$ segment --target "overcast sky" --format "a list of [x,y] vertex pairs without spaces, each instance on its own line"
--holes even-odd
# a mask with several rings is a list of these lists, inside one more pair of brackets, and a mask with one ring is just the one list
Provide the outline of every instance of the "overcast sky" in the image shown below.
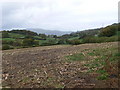
[[92,28],[96,28],[101,27],[115,23],[119,22],[118,21],[118,1],[120,0],[2,0],[0,1],[2,4],[2,27],[3,29],[22,28],[40,28],[53,30],[72,31],[77,31]]

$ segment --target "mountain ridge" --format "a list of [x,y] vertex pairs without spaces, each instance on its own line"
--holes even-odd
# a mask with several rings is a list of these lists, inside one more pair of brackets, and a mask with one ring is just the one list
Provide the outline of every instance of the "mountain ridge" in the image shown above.
[[28,30],[32,31],[43,34],[50,35],[56,35],[60,36],[65,34],[69,34],[73,32],[74,31],[66,31],[54,30],[48,30],[40,28],[25,28]]

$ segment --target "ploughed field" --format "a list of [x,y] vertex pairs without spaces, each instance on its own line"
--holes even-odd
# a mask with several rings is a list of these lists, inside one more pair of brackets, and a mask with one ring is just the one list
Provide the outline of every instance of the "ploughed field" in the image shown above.
[[26,48],[20,49],[8,50],[2,51],[2,87],[9,88],[113,88],[118,87],[118,74],[117,61],[118,57],[120,54],[117,52],[118,48],[118,42],[110,42],[108,43],[101,43],[74,45],[66,45],[46,46],[42,47]]

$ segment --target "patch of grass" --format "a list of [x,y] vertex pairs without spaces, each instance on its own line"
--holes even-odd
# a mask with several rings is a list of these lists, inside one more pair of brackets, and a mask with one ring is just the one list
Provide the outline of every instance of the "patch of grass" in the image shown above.
[[108,77],[109,76],[106,70],[98,69],[100,70],[95,71],[100,74],[97,78],[99,80],[106,80]]
[[49,82],[53,81],[55,79],[51,77],[50,77],[46,80]]
[[102,65],[106,65],[106,62],[105,61],[101,61],[100,64]]
[[120,52],[118,52],[113,55],[117,57],[120,56]]
[[67,56],[66,55],[67,60],[72,61],[78,61],[85,60],[85,55],[84,57],[83,53],[78,53],[80,54],[75,54]]
[[87,53],[88,55],[93,56],[103,56],[104,52],[108,51],[105,49],[95,49],[93,50],[92,51]]
[[27,82],[31,79],[28,77],[26,77],[22,79],[22,82]]
[[98,59],[103,60],[104,60],[108,57],[104,55],[103,55]]
[[102,69],[98,70],[95,72],[102,74],[108,73],[104,70],[100,70]]
[[109,57],[109,61],[114,61],[112,62],[119,60],[120,54],[119,52],[113,52],[110,58]]
[[91,64],[84,64],[84,66],[89,66]]
[[91,56],[95,56],[95,53],[91,52],[88,52],[90,53],[86,53]]
[[64,88],[64,86],[59,84],[56,84],[55,87],[58,88]]
[[48,77],[43,83],[43,85],[46,85],[44,86],[48,85],[52,85],[53,87],[53,83],[55,86],[54,81],[55,79],[52,77]]
[[104,80],[108,79],[108,74],[106,73],[107,74],[103,74],[97,77],[98,80]]
[[91,73],[95,71],[93,69],[89,69],[87,72],[87,73]]
[[100,67],[100,64],[98,63],[92,63],[88,64],[84,64],[84,66],[86,66],[90,68],[90,69],[98,67]]
[[92,64],[88,67],[91,69],[92,69],[96,68],[100,66],[99,64]]
[[[112,48],[101,48],[93,50],[92,51],[87,53],[89,56],[96,56],[98,57],[93,60],[93,61],[83,65],[89,68],[88,73],[90,73],[94,72],[99,74],[99,76],[95,78],[97,78],[99,80],[104,80],[108,79],[109,74],[107,73],[112,72],[112,69],[106,70],[106,68],[101,69],[102,67],[106,67],[110,68],[111,66],[110,67],[108,63],[109,62],[113,64],[113,68],[114,66],[113,60],[115,63],[117,59],[118,61],[118,59],[120,55],[119,51],[118,53],[118,48],[114,47],[110,47]],[[106,63],[107,60],[109,61],[107,62]]]
[[95,58],[95,61],[98,62],[99,60],[99,58]]
[[114,57],[109,58],[110,61],[115,61],[117,59]]

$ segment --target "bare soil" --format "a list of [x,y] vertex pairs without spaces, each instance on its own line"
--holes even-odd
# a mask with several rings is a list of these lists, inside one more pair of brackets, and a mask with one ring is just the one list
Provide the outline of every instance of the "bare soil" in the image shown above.
[[[81,66],[86,62],[80,61],[68,62],[64,57],[67,55],[72,55],[72,54],[84,52],[86,50],[91,50],[97,48],[104,48],[117,47],[118,43],[119,42],[111,42],[109,43],[101,43],[74,45],[73,46],[69,45],[64,45],[48,46],[42,47],[26,48],[20,49],[8,50],[2,51],[2,68],[3,72],[2,79],[3,77],[2,85],[3,87],[14,88],[107,88],[111,87],[107,85],[105,81],[101,81],[96,79],[96,74],[87,74],[83,72],[87,69]],[[88,58],[87,57],[86,61],[92,60]],[[113,87],[118,87],[115,83],[115,86]]]

